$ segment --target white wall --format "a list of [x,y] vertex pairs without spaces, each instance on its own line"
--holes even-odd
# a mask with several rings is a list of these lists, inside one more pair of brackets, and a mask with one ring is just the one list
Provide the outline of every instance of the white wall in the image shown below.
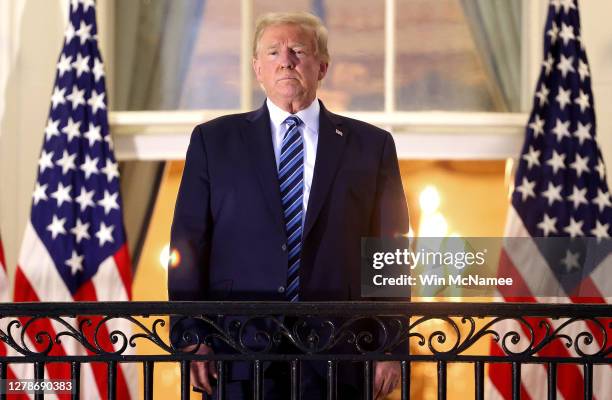
[[[21,239],[29,214],[31,193],[34,185],[38,156],[41,148],[55,72],[55,64],[60,51],[68,6],[68,0],[0,0],[0,230],[4,244],[10,277],[14,271]],[[607,19],[612,13],[612,2],[608,0],[581,0],[583,38],[585,42],[591,67],[598,125],[598,136],[608,167],[608,180],[612,174],[612,67],[612,26]],[[539,15],[532,19],[541,24],[545,18],[545,2],[540,0]],[[542,28],[538,27],[532,39],[536,46],[541,46]],[[111,43],[109,32],[100,31],[101,41],[109,37],[107,44]],[[105,52],[105,43],[101,43],[103,54],[109,61],[110,51]],[[108,12],[110,2],[102,1],[103,11]],[[537,70],[540,59],[538,58],[532,68]],[[99,20],[104,17],[104,13],[100,13]]]
[[0,67],[0,151],[0,229],[4,245],[11,282],[16,263],[18,250],[30,209],[31,196],[36,176],[37,160],[42,146],[43,134],[49,108],[56,63],[62,43],[62,38],[67,12],[67,0],[1,0],[0,27],[9,43],[3,43],[0,57],[4,60]]
[[589,62],[591,69],[596,115],[598,140],[602,150],[607,169],[608,184],[612,188],[612,54],[612,25],[609,18],[612,13],[612,0],[581,0],[581,12],[582,34],[585,42]]

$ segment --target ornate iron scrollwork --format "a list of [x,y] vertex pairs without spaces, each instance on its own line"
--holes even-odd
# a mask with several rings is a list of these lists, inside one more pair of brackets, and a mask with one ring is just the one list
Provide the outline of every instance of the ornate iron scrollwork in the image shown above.
[[[68,306],[64,315],[57,315],[57,308],[47,314],[41,312],[37,315],[20,315],[16,304],[9,310],[0,309],[1,319],[0,339],[16,353],[26,357],[55,355],[55,347],[67,341],[76,342],[84,354],[107,356],[131,354],[142,340],[152,343],[160,355],[171,356],[197,353],[203,344],[222,343],[237,354],[250,355],[274,354],[282,343],[289,344],[296,354],[310,355],[342,353],[360,355],[390,354],[399,347],[410,345],[413,350],[403,356],[408,359],[416,353],[423,357],[433,359],[472,355],[478,344],[485,340],[492,340],[498,343],[505,356],[514,359],[533,359],[545,352],[550,359],[552,349],[561,344],[578,363],[581,358],[594,362],[609,363],[612,350],[608,340],[612,327],[609,309],[598,316],[588,317],[588,309],[576,308],[579,312],[551,313],[550,318],[544,312],[530,313],[528,307],[506,308],[502,316],[496,314],[497,304],[479,305],[478,312],[471,315],[465,305],[446,304],[448,315],[441,314],[438,309],[429,316],[424,308],[397,314],[385,312],[377,315],[359,305],[338,307],[336,314],[319,315],[302,312],[286,318],[281,310],[270,309],[270,303],[259,308],[250,303],[242,318],[236,310],[239,305],[233,304],[229,314],[222,304],[216,308],[217,313],[189,313],[181,316],[182,320],[190,318],[197,319],[205,329],[179,331],[182,340],[197,345],[187,353],[169,343],[166,317],[177,312],[156,312],[155,306],[145,314],[136,309],[130,313],[130,304],[124,304],[121,313],[99,306],[96,311],[80,314]],[[111,343],[113,348],[104,347],[104,343]],[[548,305],[553,312],[556,305]],[[485,358],[489,354],[476,354]]]

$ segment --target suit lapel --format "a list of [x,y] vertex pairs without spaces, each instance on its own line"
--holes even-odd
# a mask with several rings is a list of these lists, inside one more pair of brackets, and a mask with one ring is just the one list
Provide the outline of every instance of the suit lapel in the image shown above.
[[324,203],[340,164],[345,146],[347,133],[342,127],[338,118],[326,110],[321,102],[321,107],[319,119],[319,133],[313,179],[308,205],[303,237],[305,239],[312,228]]
[[273,148],[269,114],[265,104],[259,109],[247,114],[247,119],[249,122],[246,129],[241,132],[244,141],[246,145],[246,152],[251,160],[266,200],[269,210],[280,229],[284,232],[285,231],[281,204],[277,170]]

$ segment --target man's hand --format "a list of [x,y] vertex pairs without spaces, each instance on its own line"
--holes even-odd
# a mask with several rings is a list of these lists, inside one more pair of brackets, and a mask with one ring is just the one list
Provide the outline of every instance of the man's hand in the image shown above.
[[401,374],[400,363],[397,361],[381,361],[379,362],[375,362],[374,379],[374,395],[375,400],[383,399],[393,391],[397,386],[400,380]]
[[[191,383],[194,387],[205,390],[209,395],[213,395],[213,388],[210,381],[211,375],[214,379],[218,378],[215,361],[192,361],[190,365],[190,377]],[[209,347],[202,344],[194,354],[214,354],[213,350]],[[190,345],[182,349],[186,352],[192,352],[198,345]]]

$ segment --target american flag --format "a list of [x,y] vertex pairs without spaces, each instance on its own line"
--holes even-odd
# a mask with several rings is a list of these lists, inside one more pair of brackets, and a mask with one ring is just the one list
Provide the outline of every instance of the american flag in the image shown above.
[[[591,77],[583,42],[581,38],[578,5],[574,0],[550,0],[544,37],[544,57],[515,179],[515,184],[504,237],[592,237],[599,242],[608,241],[612,232],[612,206],[601,152],[596,141],[596,130]],[[515,283],[533,295],[516,298],[500,287],[500,292],[505,301],[541,301],[533,286],[537,281],[559,282],[560,297],[546,301],[604,303],[612,288],[612,281],[609,274],[612,256],[602,257],[591,270],[581,271],[585,256],[570,246],[555,258],[543,253],[534,243],[530,248],[517,250],[506,245],[502,251],[500,263],[500,274],[513,277]],[[556,391],[559,399],[582,398],[584,385],[583,370],[579,365],[559,365]],[[522,368],[521,399],[547,398],[546,370],[544,365],[529,365]],[[489,398],[511,398],[511,373],[509,364],[492,364],[489,371],[490,385]],[[595,366],[594,395],[600,399],[608,398],[612,392],[612,380],[609,366]],[[574,347],[568,348],[558,339],[539,352],[541,356],[552,355],[570,357],[577,356]],[[587,323],[574,323],[569,329],[579,332],[594,328]],[[517,323],[506,323],[505,329],[528,333]],[[504,352],[498,343],[492,342],[491,353],[500,356]],[[594,346],[603,344],[599,329],[591,329],[596,339]],[[555,328],[560,322],[547,320]],[[536,326],[538,320],[531,319],[532,326]]]
[[[131,269],[122,219],[118,166],[113,153],[113,146],[108,126],[104,68],[97,41],[95,0],[71,0],[67,27],[65,31],[63,48],[59,57],[48,120],[44,129],[44,141],[38,164],[38,176],[32,197],[31,216],[26,228],[16,271],[14,301],[110,301],[131,300]],[[82,367],[82,398],[107,398],[107,370],[104,364],[96,363]],[[118,369],[117,398],[135,398],[135,368],[121,363]],[[108,335],[110,331],[120,330],[129,334],[129,324],[114,320],[105,324],[97,337],[103,339],[101,345],[108,350],[114,349]],[[45,373],[50,379],[69,378],[69,364],[47,364]],[[62,340],[62,347],[54,346],[56,354],[85,354],[85,349],[74,341]],[[62,327],[54,321],[42,320],[36,328],[55,333]],[[28,331],[29,348],[43,349],[47,343],[39,344]],[[31,369],[21,371],[19,375],[33,377]],[[92,340],[93,329],[85,332]]]
[[6,265],[1,236],[0,239],[0,302],[10,302],[9,289],[9,282],[6,270]]
[[[0,302],[6,303],[10,303],[10,287],[7,272],[2,241],[0,236]],[[15,355],[5,343],[0,341],[0,356]],[[8,322],[6,318],[0,319],[0,329],[4,332],[8,332],[7,325],[8,327]],[[15,379],[16,377],[12,367],[7,368],[7,379]],[[20,393],[13,396],[13,400],[27,398],[26,394]]]

